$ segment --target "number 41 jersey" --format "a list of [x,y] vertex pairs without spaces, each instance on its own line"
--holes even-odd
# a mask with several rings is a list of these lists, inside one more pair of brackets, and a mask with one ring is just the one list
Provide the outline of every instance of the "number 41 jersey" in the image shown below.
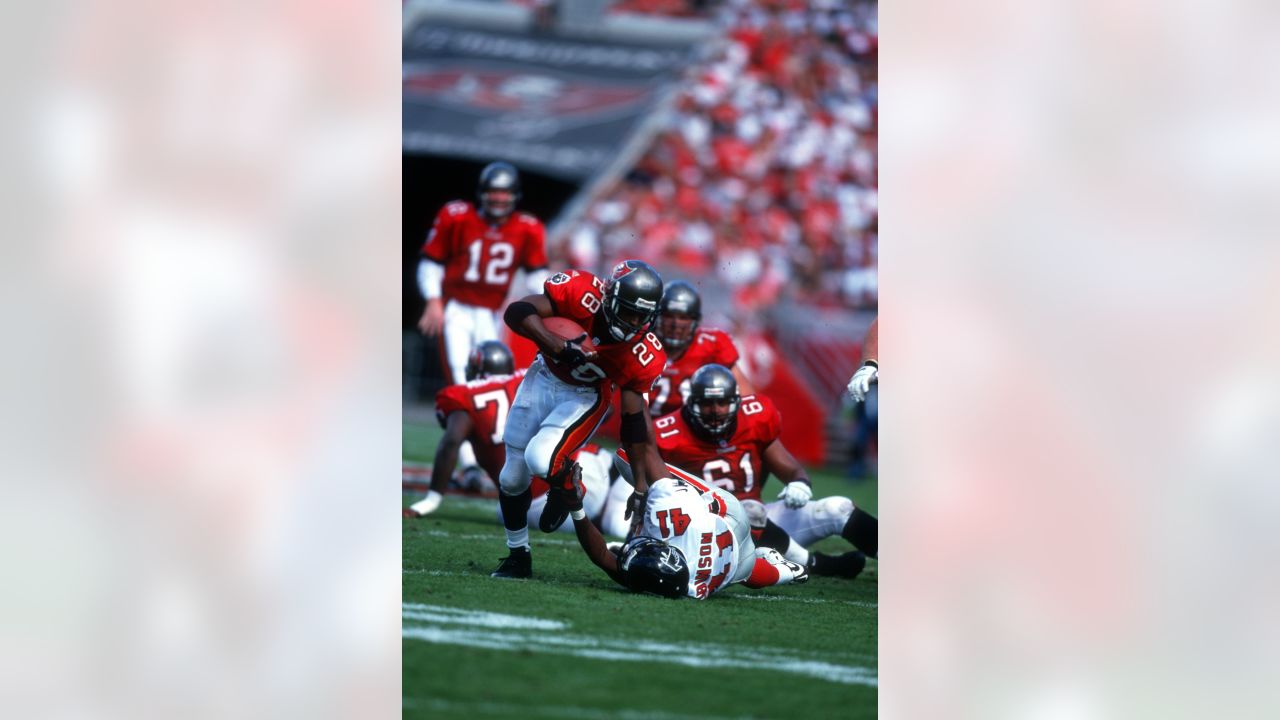
[[472,430],[467,439],[471,441],[479,465],[496,481],[505,461],[505,449],[502,438],[509,409],[526,371],[522,368],[512,375],[497,375],[444,388],[437,393],[435,401],[437,418],[442,427],[446,427],[448,415],[456,411],[466,412],[472,420]]
[[569,270],[554,274],[544,282],[544,294],[551,301],[555,315],[572,320],[588,331],[599,357],[572,369],[547,359],[547,368],[558,378],[569,384],[595,386],[610,381],[619,386],[642,394],[649,393],[666,363],[666,353],[654,332],[646,331],[625,342],[612,342],[598,315],[600,309],[604,283],[589,272]]
[[765,480],[763,469],[763,454],[765,449],[781,435],[781,415],[772,402],[762,395],[742,396],[733,435],[719,440],[708,440],[694,433],[680,410],[655,419],[654,424],[659,451],[665,461],[703,479],[709,485],[729,490],[740,500],[761,500],[761,487]]
[[706,496],[688,480],[668,477],[655,483],[649,488],[642,534],[662,540],[681,551],[689,567],[688,595],[696,599],[704,599],[731,582],[739,563],[739,544],[724,516],[725,504],[711,495]]

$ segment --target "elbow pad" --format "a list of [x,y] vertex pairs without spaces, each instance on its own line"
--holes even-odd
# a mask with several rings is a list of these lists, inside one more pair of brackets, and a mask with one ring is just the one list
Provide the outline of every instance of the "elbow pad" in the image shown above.
[[625,443],[630,444],[646,443],[649,439],[648,429],[642,412],[624,413],[621,418],[620,429],[620,440]]
[[537,308],[531,303],[522,300],[513,302],[507,307],[503,318],[505,323],[514,330],[518,330],[524,319],[532,315],[537,315]]

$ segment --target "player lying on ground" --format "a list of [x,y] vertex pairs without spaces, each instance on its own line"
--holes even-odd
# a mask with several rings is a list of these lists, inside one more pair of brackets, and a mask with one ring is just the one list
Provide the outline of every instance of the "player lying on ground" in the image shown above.
[[446,387],[438,392],[435,401],[437,419],[445,431],[436,449],[431,478],[431,486],[425,498],[404,510],[404,517],[420,517],[434,512],[441,504],[444,492],[459,460],[461,448],[470,441],[480,468],[464,468],[464,474],[481,469],[493,480],[499,476],[505,455],[502,438],[508,411],[525,371],[513,372],[514,360],[510,350],[499,341],[491,340],[479,344],[468,359],[464,371],[467,382]]
[[615,555],[582,508],[581,471],[572,465],[568,484],[551,489],[570,509],[579,542],[591,560],[615,581],[634,592],[650,593],[672,598],[687,596],[702,600],[729,585],[741,582],[752,588],[804,582],[809,578],[804,567],[786,559],[774,549],[755,547],[744,508],[731,494],[710,488],[682,470],[668,466],[671,475],[650,485],[640,530]]
[[673,412],[683,406],[683,395],[687,392],[689,379],[696,370],[706,364],[720,364],[733,370],[741,391],[751,393],[751,387],[736,364],[740,356],[729,335],[718,329],[700,327],[702,316],[700,295],[690,283],[680,280],[665,284],[655,329],[667,354],[667,362],[651,393],[651,414],[655,417]]
[[[519,388],[505,431],[506,460],[501,472],[499,497],[510,554],[492,575],[496,577],[528,577],[532,576],[527,516],[532,499],[530,484],[533,475],[543,475],[551,486],[568,483],[569,456],[592,437],[607,412],[614,384],[621,388],[621,443],[638,462],[637,475],[627,514],[641,511],[649,478],[665,476],[665,468],[654,444],[652,423],[645,396],[666,362],[661,343],[649,329],[662,295],[662,279],[655,270],[639,260],[619,262],[606,282],[577,269],[559,273],[545,281],[543,295],[531,295],[511,304],[503,318],[515,332],[534,341],[540,351]],[[553,531],[569,513],[556,496],[549,497],[538,527],[545,532]],[[556,335],[542,322],[555,316],[577,324],[585,333],[577,339]]]
[[[865,559],[850,553],[835,558],[807,551],[807,547],[824,538],[839,535],[868,556],[877,557],[878,519],[858,508],[847,497],[833,496],[811,501],[812,489],[805,470],[780,441],[782,416],[770,400],[762,395],[740,396],[734,375],[725,367],[713,364],[700,368],[692,377],[682,410],[656,419],[657,443],[666,462],[701,475],[705,483],[731,491],[747,509],[757,544],[781,550],[788,559],[810,567],[814,574],[855,576],[865,564]],[[771,473],[784,483],[779,499],[766,505],[761,499],[762,490]]]

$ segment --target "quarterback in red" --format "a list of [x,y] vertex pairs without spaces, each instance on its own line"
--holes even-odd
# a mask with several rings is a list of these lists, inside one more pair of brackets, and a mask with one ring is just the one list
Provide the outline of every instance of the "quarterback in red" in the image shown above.
[[502,439],[509,411],[525,371],[521,370],[513,373],[514,359],[509,349],[499,341],[493,340],[479,344],[469,359],[465,369],[466,383],[449,386],[439,391],[435,400],[437,418],[445,431],[436,450],[432,473],[431,487],[425,498],[404,511],[405,517],[420,517],[434,512],[442,502],[444,491],[458,461],[459,451],[463,443],[469,441],[474,448],[479,466],[492,478],[498,478],[505,456]]
[[461,200],[450,202],[440,210],[422,248],[418,271],[419,286],[426,303],[418,328],[429,337],[443,332],[444,359],[451,375],[450,383],[460,380],[468,354],[478,343],[499,338],[496,311],[503,306],[517,268],[527,270],[530,290],[536,293],[546,275],[545,228],[532,214],[514,211],[520,196],[520,180],[516,167],[501,161],[486,166],[479,177],[478,207]]
[[[811,568],[817,574],[856,576],[865,562],[862,553],[876,557],[877,520],[855,506],[848,498],[833,496],[810,502],[812,490],[805,470],[780,442],[781,416],[769,399],[759,395],[740,396],[733,373],[721,365],[707,365],[694,372],[683,409],[655,419],[658,446],[666,462],[702,477],[706,483],[731,491],[745,507],[759,544],[780,550],[788,559]],[[836,534],[846,538],[860,551],[833,557],[808,552],[806,546]],[[767,505],[761,500],[761,489],[769,473],[777,476],[784,484],[778,500]]]
[[[540,350],[520,387],[508,419],[505,436],[506,460],[499,478],[499,496],[510,552],[493,576],[524,578],[532,576],[526,514],[531,503],[530,482],[533,475],[546,477],[551,488],[569,482],[570,455],[593,436],[608,410],[614,384],[621,388],[621,444],[636,461],[635,491],[628,501],[627,518],[642,510],[649,482],[666,476],[666,468],[656,448],[646,395],[666,361],[660,340],[649,330],[662,295],[662,278],[644,261],[629,260],[619,263],[604,282],[584,271],[566,271],[546,280],[543,294],[528,296],[508,306],[504,319],[513,331],[532,340]],[[547,330],[543,318],[561,317],[579,324],[591,339],[593,351],[582,344],[586,338],[566,339]],[[556,495],[549,498],[538,526],[549,533],[563,522],[569,511]]]
[[739,354],[729,335],[723,331],[711,328],[700,329],[701,314],[701,298],[692,285],[684,281],[677,280],[666,285],[660,306],[656,332],[667,353],[668,361],[651,394],[651,412],[655,417],[675,411],[683,405],[683,395],[688,389],[689,379],[698,368],[708,364],[718,364],[732,369],[741,391],[750,395],[753,388],[736,365]]

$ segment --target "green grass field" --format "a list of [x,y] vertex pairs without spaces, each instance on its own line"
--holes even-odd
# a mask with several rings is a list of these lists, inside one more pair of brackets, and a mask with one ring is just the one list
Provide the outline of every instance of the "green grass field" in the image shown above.
[[[403,696],[405,718],[531,718],[705,720],[729,718],[874,718],[877,698],[877,577],[875,560],[855,581],[816,577],[805,584],[752,591],[738,584],[702,602],[633,595],[616,585],[587,559],[571,533],[542,534],[533,527],[534,580],[496,580],[487,576],[506,552],[504,533],[496,517],[496,501],[452,496],[429,518],[403,521]],[[852,483],[835,474],[811,471],[816,497],[843,493],[873,514],[876,509],[876,482]],[[440,432],[435,425],[404,423],[404,460],[429,463]],[[850,548],[839,538],[823,540],[816,549],[837,553]],[[764,490],[776,494],[778,485],[773,479]],[[405,495],[405,506],[418,498]]]

